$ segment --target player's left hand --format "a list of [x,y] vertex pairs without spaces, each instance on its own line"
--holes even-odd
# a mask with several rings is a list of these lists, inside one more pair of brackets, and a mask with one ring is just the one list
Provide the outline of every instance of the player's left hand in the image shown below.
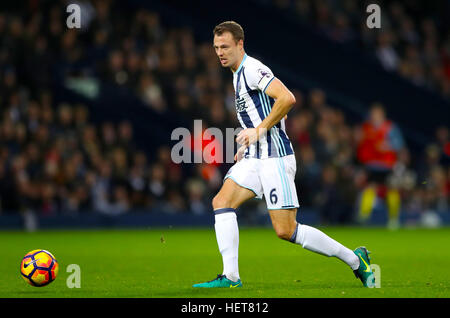
[[247,147],[254,143],[258,140],[258,137],[256,128],[248,128],[239,132],[239,133],[236,139],[237,143]]
[[241,146],[238,150],[234,157],[234,159],[237,163],[238,162],[243,158],[245,151],[248,148],[245,146]]

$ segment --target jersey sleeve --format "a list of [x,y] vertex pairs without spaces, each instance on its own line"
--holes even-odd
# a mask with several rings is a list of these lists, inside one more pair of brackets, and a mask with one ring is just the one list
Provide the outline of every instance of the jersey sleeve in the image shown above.
[[258,89],[264,93],[270,83],[275,77],[270,69],[262,63],[250,65],[245,69],[245,75],[247,79],[247,85],[252,89]]

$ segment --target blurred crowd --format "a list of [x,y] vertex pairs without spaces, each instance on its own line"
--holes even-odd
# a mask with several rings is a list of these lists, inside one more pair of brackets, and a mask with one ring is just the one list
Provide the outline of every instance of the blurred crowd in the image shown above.
[[[190,120],[202,119],[205,127],[238,127],[231,74],[221,68],[210,42],[198,44],[191,29],[167,27],[157,13],[141,9],[129,12],[114,8],[117,2],[102,1],[78,1],[86,18],[81,30],[68,30],[65,26],[65,9],[61,4],[33,7],[34,1],[30,1],[26,18],[20,13],[0,13],[0,213],[34,210],[43,215],[80,213],[94,211],[112,215],[124,213],[132,209],[148,211],[152,209],[174,213],[188,212],[196,214],[210,213],[211,199],[218,189],[229,165],[215,163],[184,166],[172,163],[170,146],[162,146],[153,153],[145,153],[136,144],[131,121],[93,123],[90,116],[93,110],[87,105],[65,102],[55,104],[51,88],[52,76],[55,72],[67,76],[92,77],[130,89],[151,109],[161,115],[170,113]],[[377,183],[377,196],[384,199],[393,188],[401,200],[403,209],[410,211],[446,211],[449,207],[450,177],[450,140],[448,127],[438,127],[434,141],[428,145],[422,157],[412,156],[402,136],[401,131],[377,103],[372,108],[382,112],[368,114],[367,123],[349,123],[342,111],[328,104],[326,93],[319,89],[307,92],[292,88],[297,102],[287,121],[287,131],[292,141],[297,158],[297,186],[301,207],[314,207],[320,211],[323,222],[348,222],[354,219],[354,211],[364,211],[375,204],[368,191],[364,197],[364,190]],[[376,132],[379,127],[389,127],[396,134],[379,135],[380,147],[371,150],[362,147],[372,131]],[[382,182],[372,179],[371,159],[389,160]],[[312,7],[312,1],[298,1],[304,5]],[[399,55],[397,68],[405,58]],[[319,1],[324,7],[329,2]]]
[[0,121],[0,211],[36,211],[43,214],[74,213],[93,210],[109,214],[118,214],[132,209],[156,209],[168,212],[190,211],[194,213],[206,213],[210,208],[210,198],[221,182],[221,175],[217,167],[200,164],[194,169],[185,169],[171,162],[169,146],[162,146],[153,153],[143,153],[133,143],[133,128],[130,121],[95,123],[89,121],[89,106],[67,103],[54,104],[51,86],[54,74],[81,78],[96,77],[103,81],[128,88],[134,92],[153,110],[162,114],[170,112],[189,118],[201,118],[210,125],[223,128],[237,126],[237,120],[234,113],[233,86],[223,81],[223,74],[209,43],[197,44],[190,28],[173,29],[162,27],[158,14],[146,10],[122,11],[114,1],[97,1],[78,1],[83,15],[82,30],[66,29],[65,3],[30,1],[16,12],[0,13]]
[[[445,99],[450,99],[450,4],[446,1],[385,1],[381,0],[373,1],[347,0],[277,0],[271,1],[259,0],[294,16],[301,22],[306,23],[332,40],[341,43],[354,43],[359,45],[370,55],[374,56],[387,71],[395,72],[408,79],[416,85],[440,92]],[[378,4],[381,9],[381,29],[368,29],[366,20],[370,13],[366,13],[366,9],[369,4]]]
[[[397,220],[400,209],[413,213],[421,213],[425,211],[447,211],[449,207],[450,189],[450,140],[448,127],[437,127],[435,140],[427,146],[423,155],[411,154],[398,126],[386,117],[386,111],[380,103],[374,103],[371,107],[366,121],[357,124],[347,122],[343,112],[327,103],[325,93],[318,88],[308,93],[305,97],[297,91],[297,110],[289,116],[288,132],[295,148],[298,166],[298,179],[297,184],[299,197],[303,205],[318,207],[324,222],[349,222],[360,217],[364,219],[365,214],[370,214],[377,203],[384,201],[394,220]],[[373,198],[367,190],[374,190]]]

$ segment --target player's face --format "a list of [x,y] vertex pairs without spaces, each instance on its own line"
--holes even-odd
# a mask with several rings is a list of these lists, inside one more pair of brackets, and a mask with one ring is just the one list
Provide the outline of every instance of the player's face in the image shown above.
[[243,40],[236,42],[230,32],[224,32],[220,35],[214,35],[214,48],[216,53],[219,58],[220,62],[223,67],[230,67],[235,69],[239,61],[239,58],[243,49]]

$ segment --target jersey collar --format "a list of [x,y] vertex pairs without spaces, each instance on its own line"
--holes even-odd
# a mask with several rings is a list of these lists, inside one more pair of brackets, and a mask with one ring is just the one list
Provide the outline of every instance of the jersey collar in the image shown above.
[[238,73],[241,69],[245,60],[246,60],[247,56],[247,54],[245,53],[241,62],[238,68],[234,73]]

